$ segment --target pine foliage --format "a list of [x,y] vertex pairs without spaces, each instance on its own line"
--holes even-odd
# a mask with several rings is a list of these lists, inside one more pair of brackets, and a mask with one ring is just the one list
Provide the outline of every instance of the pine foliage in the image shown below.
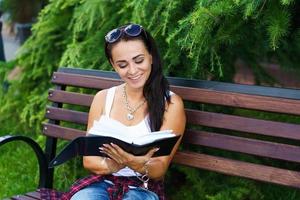
[[[140,23],[153,34],[157,42],[163,58],[165,74],[173,76],[181,76],[200,79],[211,79],[231,82],[234,71],[234,63],[237,58],[241,58],[256,69],[261,70],[259,63],[271,59],[286,67],[299,68],[300,58],[300,27],[299,14],[300,2],[295,0],[220,0],[216,1],[206,0],[126,0],[122,1],[114,0],[51,0],[39,15],[38,21],[32,28],[33,34],[22,47],[15,62],[22,68],[22,73],[18,80],[9,81],[9,89],[0,89],[0,97],[1,101],[0,114],[1,131],[14,133],[21,132],[33,136],[40,134],[41,125],[47,100],[47,90],[51,86],[49,82],[51,74],[60,66],[66,66],[97,69],[112,70],[104,55],[103,47],[105,34],[113,28],[129,22]],[[235,192],[229,189],[223,190],[227,199],[254,199],[249,197],[254,190],[253,184],[247,183],[242,186],[237,184]],[[1,65],[0,74],[1,82],[6,81],[6,75],[11,69],[9,63]],[[213,192],[208,195],[203,194],[200,199],[223,199]],[[203,183],[197,179],[191,179],[196,188]],[[257,199],[264,199],[258,194]],[[184,169],[181,173],[188,174]],[[178,190],[174,197],[180,194]],[[184,195],[191,197],[192,193]],[[191,188],[190,192],[195,192]]]

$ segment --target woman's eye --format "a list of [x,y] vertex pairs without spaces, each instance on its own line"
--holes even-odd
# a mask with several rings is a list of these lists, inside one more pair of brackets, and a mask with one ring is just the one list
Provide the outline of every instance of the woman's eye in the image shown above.
[[118,66],[121,68],[124,68],[128,65],[125,64],[123,64]]
[[145,60],[143,59],[139,59],[134,62],[138,63],[141,63]]

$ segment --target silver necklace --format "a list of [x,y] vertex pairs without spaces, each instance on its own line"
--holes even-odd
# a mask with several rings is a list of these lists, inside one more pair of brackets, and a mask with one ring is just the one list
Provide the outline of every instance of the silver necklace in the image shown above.
[[126,115],[127,120],[133,120],[134,118],[134,114],[139,108],[143,106],[146,101],[146,99],[139,104],[134,108],[132,108],[129,104],[127,95],[126,90],[126,84],[124,84],[123,89],[123,97],[125,101],[125,105],[128,112]]

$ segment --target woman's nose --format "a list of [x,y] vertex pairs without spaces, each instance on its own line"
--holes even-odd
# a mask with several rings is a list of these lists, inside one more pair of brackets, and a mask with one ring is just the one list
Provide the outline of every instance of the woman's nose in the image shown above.
[[130,64],[129,66],[128,73],[131,74],[135,74],[137,70],[137,66],[134,65],[136,64]]

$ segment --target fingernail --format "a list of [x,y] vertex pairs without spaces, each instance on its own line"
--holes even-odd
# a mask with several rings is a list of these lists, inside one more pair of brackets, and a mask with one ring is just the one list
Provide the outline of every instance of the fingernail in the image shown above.
[[99,149],[103,151],[104,150],[103,147],[99,147]]
[[157,148],[156,147],[155,152],[159,150],[161,148]]

